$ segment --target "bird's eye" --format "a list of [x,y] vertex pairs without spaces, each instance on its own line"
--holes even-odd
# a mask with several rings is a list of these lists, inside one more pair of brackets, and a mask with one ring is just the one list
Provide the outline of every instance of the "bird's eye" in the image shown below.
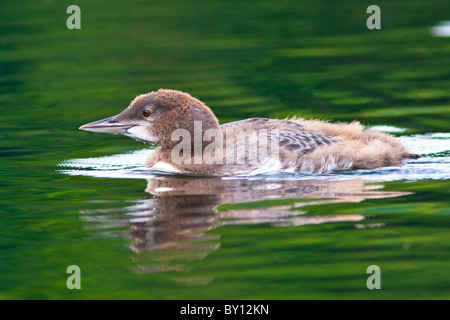
[[146,109],[143,111],[143,112],[144,117],[149,117],[151,115],[151,111]]

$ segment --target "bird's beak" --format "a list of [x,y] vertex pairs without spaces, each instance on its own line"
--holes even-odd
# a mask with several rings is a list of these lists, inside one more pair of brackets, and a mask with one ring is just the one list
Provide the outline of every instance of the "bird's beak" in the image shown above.
[[122,134],[126,134],[128,129],[134,126],[133,124],[128,124],[115,121],[113,119],[117,116],[113,116],[108,118],[103,119],[93,122],[82,125],[79,129],[88,131],[105,133]]

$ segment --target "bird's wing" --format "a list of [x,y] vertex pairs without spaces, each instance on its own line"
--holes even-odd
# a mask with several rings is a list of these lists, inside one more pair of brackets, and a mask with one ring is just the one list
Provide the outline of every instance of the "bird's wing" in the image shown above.
[[235,130],[242,129],[250,129],[248,128],[257,129],[268,129],[272,130],[277,128],[281,130],[304,130],[303,126],[295,122],[288,120],[284,120],[264,118],[251,118],[247,119],[231,122],[220,125],[221,129],[231,129]]
[[305,154],[311,152],[320,146],[325,145],[329,145],[334,144],[334,140],[332,138],[322,134],[313,132],[292,130],[282,130],[278,131],[274,130],[267,133],[269,140],[278,139],[278,144],[280,148],[284,148],[290,151],[297,153],[301,153]]
[[240,131],[228,136],[229,131],[225,131],[226,139],[226,149],[227,163],[242,164],[248,163],[253,164],[260,163],[267,160],[278,158],[279,152],[283,149],[291,153],[304,154],[311,152],[321,145],[329,145],[334,143],[333,139],[322,134],[304,131],[292,130],[271,130],[261,129],[259,130],[251,129],[246,131]]

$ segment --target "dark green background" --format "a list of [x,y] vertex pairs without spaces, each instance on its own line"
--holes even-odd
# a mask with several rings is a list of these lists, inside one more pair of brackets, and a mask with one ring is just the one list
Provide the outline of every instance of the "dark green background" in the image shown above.
[[[383,228],[359,229],[352,223],[327,224],[284,228],[276,228],[268,224],[224,226],[204,232],[212,237],[220,237],[220,248],[211,251],[202,259],[179,259],[173,268],[160,267],[168,253],[163,250],[137,253],[129,249],[130,239],[123,235],[130,227],[124,223],[110,223],[104,212],[96,222],[85,218],[85,211],[113,209],[116,221],[128,221],[125,208],[138,199],[150,198],[144,180],[73,177],[58,173],[58,163],[71,158],[85,158],[120,153],[142,148],[142,144],[127,138],[78,131],[79,125],[119,113],[136,95],[161,88],[170,88],[189,92],[210,106],[222,123],[249,117],[282,117],[298,115],[335,121],[357,119],[369,125],[385,124],[409,128],[407,133],[448,132],[450,104],[450,39],[431,36],[429,28],[450,17],[448,0],[416,1],[249,1],[103,1],[1,0],[0,7],[0,298],[6,299],[133,299],[301,299],[305,298],[366,299],[446,299],[450,298],[448,180],[430,180],[386,183],[386,190],[414,192],[408,196],[351,203],[312,205],[306,209],[308,215],[362,214],[370,218],[370,223],[383,222]],[[82,272],[82,290],[72,292],[66,288],[66,267],[72,264],[80,265]],[[366,289],[366,267],[373,263],[382,269],[382,290]],[[381,7],[382,30],[368,30],[366,8],[373,3]],[[66,9],[71,3],[81,7],[81,30],[68,30]],[[171,255],[183,254],[184,250],[171,250]],[[272,206],[271,200],[256,207]],[[236,207],[246,209],[247,203]]]

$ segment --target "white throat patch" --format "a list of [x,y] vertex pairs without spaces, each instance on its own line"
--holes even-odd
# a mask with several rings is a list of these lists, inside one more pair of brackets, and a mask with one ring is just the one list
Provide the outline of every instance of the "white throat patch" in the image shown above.
[[134,126],[128,129],[127,128],[127,132],[128,133],[124,134],[130,137],[141,140],[151,143],[156,143],[157,139],[155,136],[151,135],[149,131],[144,127],[140,126]]

